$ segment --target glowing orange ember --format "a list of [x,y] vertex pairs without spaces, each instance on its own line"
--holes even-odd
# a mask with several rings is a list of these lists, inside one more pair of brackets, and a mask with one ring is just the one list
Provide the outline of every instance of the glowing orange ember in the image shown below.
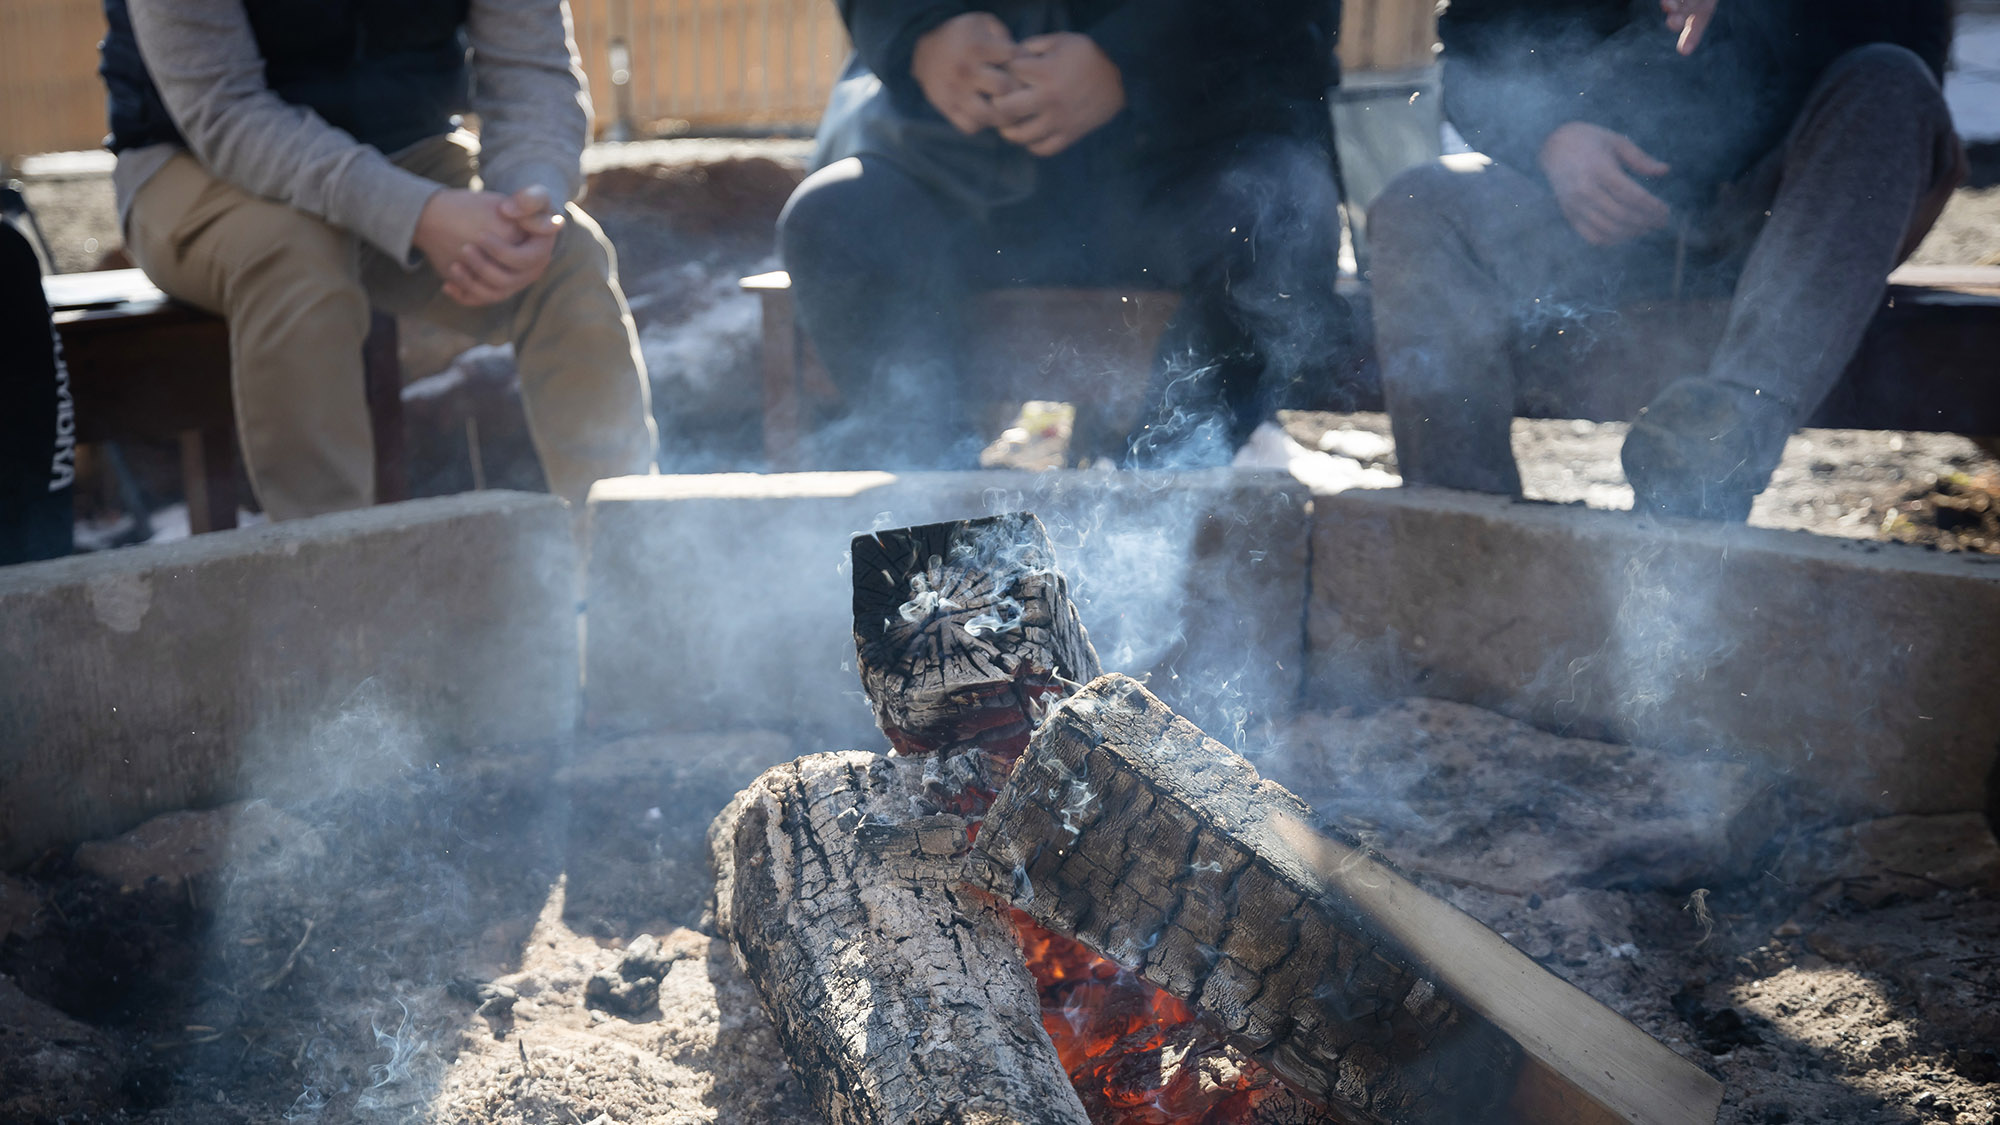
[[1094,1125],[1238,1125],[1252,1121],[1252,1110],[1272,1089],[1272,1076],[1229,1047],[1184,1003],[1073,940],[1048,931],[1023,912],[1013,912],[1028,967],[1038,985],[1044,1025]]

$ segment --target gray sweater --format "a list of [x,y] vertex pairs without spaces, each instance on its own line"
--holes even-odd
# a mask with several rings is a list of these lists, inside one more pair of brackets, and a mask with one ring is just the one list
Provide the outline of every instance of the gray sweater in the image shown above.
[[[417,263],[411,244],[422,207],[442,185],[404,170],[387,155],[332,126],[306,107],[286,103],[265,85],[264,64],[241,0],[128,0],[132,23],[146,66],[191,155],[215,176],[247,191],[291,206],[349,231],[406,265]],[[472,106],[481,124],[481,175],[487,189],[510,193],[531,185],[541,185],[558,205],[574,197],[581,186],[580,155],[589,135],[590,107],[572,36],[567,0],[472,0],[467,22],[474,79]],[[121,153],[113,179],[122,224],[137,191],[180,149],[158,144]]]

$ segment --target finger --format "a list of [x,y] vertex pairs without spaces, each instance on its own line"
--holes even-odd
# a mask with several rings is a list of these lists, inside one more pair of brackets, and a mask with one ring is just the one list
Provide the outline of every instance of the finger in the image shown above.
[[1028,37],[1017,44],[1018,52],[1023,55],[1034,56],[1046,55],[1062,45],[1064,38],[1061,33],[1048,33]]
[[1599,196],[1591,201],[1587,208],[1594,220],[1593,224],[1600,234],[1618,241],[1624,241],[1659,228],[1664,223],[1654,223],[1607,196]]
[[1651,156],[1629,138],[1622,135],[1614,135],[1613,148],[1616,155],[1627,168],[1642,175],[1651,176],[1662,176],[1671,172],[1671,166]]
[[1021,80],[1002,66],[981,66],[974,69],[971,82],[972,89],[990,98],[996,98],[1016,92],[1024,88]]
[[468,245],[462,251],[458,261],[454,263],[454,278],[463,281],[469,281],[476,286],[493,291],[505,290],[517,281],[517,274],[488,255],[485,250],[476,245]]
[[1690,56],[1697,50],[1704,35],[1710,18],[1701,13],[1690,13],[1684,17],[1684,24],[1681,28],[1677,46],[1678,53],[1683,56]]
[[938,107],[952,126],[965,135],[974,135],[996,123],[989,118],[991,104],[982,99],[976,97]]
[[538,184],[522,188],[502,200],[499,209],[504,216],[517,222],[550,213],[552,209],[549,192]]
[[1000,129],[1002,137],[1013,143],[1029,148],[1055,137],[1060,131],[1060,125],[1048,115],[1043,114]]
[[1077,138],[1065,129],[1042,140],[1025,146],[1033,155],[1046,158],[1054,156],[1065,150],[1073,144]]
[[536,267],[547,257],[554,236],[537,236],[519,243],[509,243],[489,235],[481,240],[479,247],[485,256],[510,273],[516,275]]
[[1632,222],[1647,224],[1650,228],[1663,225],[1671,218],[1671,207],[1629,177],[1615,174],[1603,177],[1599,185],[1608,202],[1620,216]]
[[990,104],[996,124],[1004,129],[1015,127],[1046,112],[1045,98],[1043,93],[1031,87],[1025,87],[1014,93],[991,99]]

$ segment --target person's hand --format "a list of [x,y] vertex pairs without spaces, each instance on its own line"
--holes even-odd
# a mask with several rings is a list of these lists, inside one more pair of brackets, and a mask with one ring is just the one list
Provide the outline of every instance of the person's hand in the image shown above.
[[531,186],[511,196],[491,192],[447,189],[434,193],[420,215],[414,243],[444,282],[443,291],[450,299],[469,307],[492,305],[508,299],[535,282],[546,272],[564,218],[554,211],[545,190]]
[[1651,157],[1623,134],[1584,122],[1570,122],[1553,131],[1542,147],[1539,162],[1566,218],[1581,236],[1594,245],[1610,247],[1667,226],[1672,214],[1668,205],[1643,187],[1630,173],[1651,177],[1667,174],[1669,166]]
[[1008,70],[1021,84],[1020,90],[994,98],[992,105],[1001,118],[1001,136],[1041,157],[1055,156],[1112,119],[1127,105],[1120,68],[1087,36],[1069,31],[1035,36],[1022,41]]
[[911,74],[933,106],[960,132],[970,135],[1001,124],[991,100],[1019,89],[1020,83],[1006,68],[1016,54],[1016,45],[1006,25],[990,12],[968,12],[947,21],[917,39],[911,62]]
[[1719,0],[1661,0],[1661,6],[1666,15],[1668,28],[1679,33],[1678,52],[1684,56],[1693,55],[1713,20]]

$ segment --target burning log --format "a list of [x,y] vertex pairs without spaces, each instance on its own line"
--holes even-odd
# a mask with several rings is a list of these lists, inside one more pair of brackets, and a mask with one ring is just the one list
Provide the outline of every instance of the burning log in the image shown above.
[[962,882],[973,822],[1025,745],[1044,697],[1066,693],[1062,680],[1096,674],[1097,663],[1034,516],[922,527],[859,537],[854,542],[856,633],[863,681],[898,757],[853,752],[812,756],[767,772],[734,800],[709,829],[718,880],[715,918],[762,997],[797,1073],[817,1108],[833,1123],[1089,1125],[1042,1020],[1039,999],[1004,906]]
[[1099,665],[1038,518],[1030,514],[1015,514],[856,536],[852,543],[855,635],[861,679],[880,726],[902,754],[932,754],[975,743],[1007,761],[1025,747],[1039,699],[1061,695],[1099,675]]
[[1034,737],[975,841],[974,875],[1058,934],[1071,935],[1221,1022],[1233,1042],[1308,1096],[1359,1122],[1712,1123],[1722,1097],[1718,1083],[1585,994],[1552,975],[1479,923],[1417,888],[1357,846],[1314,830],[1305,805],[1124,676],[1106,676],[1055,709]]
[[923,761],[847,751],[810,756],[767,772],[736,798],[710,827],[710,846],[718,874],[715,919],[762,998],[794,1068],[815,1106],[832,1125],[1088,1125],[1039,1017],[1037,997],[1003,909],[984,895],[959,890],[969,831],[965,818],[938,810],[926,795]]

